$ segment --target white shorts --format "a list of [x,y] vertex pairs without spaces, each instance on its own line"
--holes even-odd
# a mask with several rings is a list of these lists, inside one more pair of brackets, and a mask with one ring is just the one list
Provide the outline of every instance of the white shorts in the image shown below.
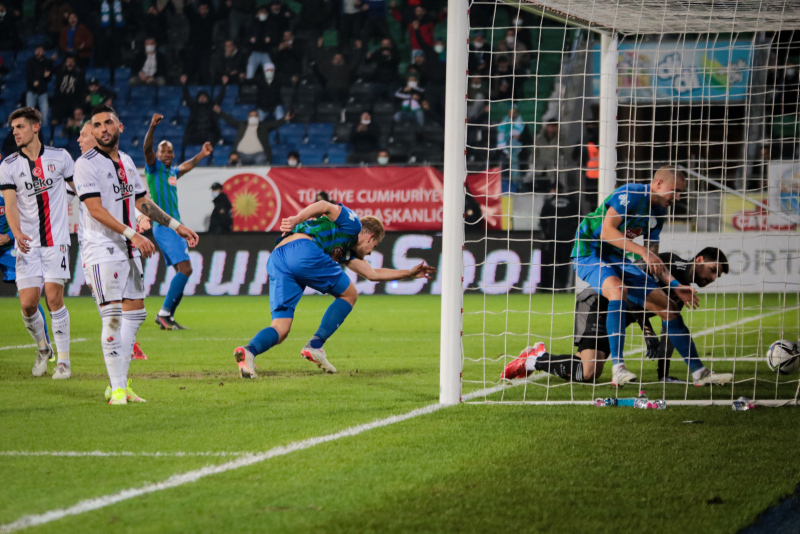
[[63,284],[71,278],[69,266],[69,245],[57,245],[50,247],[32,247],[26,255],[17,249],[16,254],[16,283],[18,290],[34,287],[40,288],[43,282]]
[[125,299],[135,300],[144,299],[145,295],[144,286],[144,275],[140,258],[139,257],[128,260],[108,262],[86,266],[94,292],[93,293],[96,302],[100,305]]

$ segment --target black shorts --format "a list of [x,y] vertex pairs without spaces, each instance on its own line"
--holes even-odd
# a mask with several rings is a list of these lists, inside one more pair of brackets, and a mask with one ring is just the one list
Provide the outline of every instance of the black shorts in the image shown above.
[[576,297],[574,328],[574,343],[579,352],[585,350],[593,350],[602,352],[609,356],[610,348],[606,326],[606,320],[608,301],[592,289],[588,287]]

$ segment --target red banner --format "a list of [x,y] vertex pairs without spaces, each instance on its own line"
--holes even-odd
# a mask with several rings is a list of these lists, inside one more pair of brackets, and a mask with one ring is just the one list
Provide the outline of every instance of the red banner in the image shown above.
[[500,169],[494,168],[484,172],[467,175],[466,186],[469,192],[475,199],[480,204],[486,226],[492,230],[502,230],[502,205],[501,200],[502,194]]
[[442,230],[442,173],[430,167],[365,167],[360,168],[269,168],[266,174],[247,172],[232,175],[222,185],[234,208],[234,231],[277,231],[282,218],[294,215],[313,202],[318,192],[325,191],[330,195],[331,201],[343,203],[361,216],[372,215],[379,217],[389,231],[409,231]]

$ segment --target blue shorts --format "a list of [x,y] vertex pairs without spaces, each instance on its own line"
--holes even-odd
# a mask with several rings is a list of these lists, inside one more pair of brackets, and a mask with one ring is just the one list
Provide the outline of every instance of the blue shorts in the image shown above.
[[601,294],[603,282],[608,278],[613,276],[621,279],[627,291],[627,299],[643,308],[647,295],[660,288],[658,282],[651,276],[643,271],[631,261],[626,259],[616,262],[608,262],[595,256],[573,258],[575,271],[578,277],[588,284],[592,289]]
[[153,235],[164,256],[167,266],[171,266],[184,261],[189,261],[188,245],[186,240],[178,235],[175,231],[167,227],[154,222],[153,225]]
[[307,285],[318,291],[338,297],[348,288],[351,282],[340,265],[322,251],[312,240],[298,239],[275,249],[268,259],[267,270],[269,277],[269,294],[272,319],[293,318],[295,309]]
[[3,273],[3,282],[12,283],[16,281],[16,257],[12,255],[12,248],[0,253],[0,269]]

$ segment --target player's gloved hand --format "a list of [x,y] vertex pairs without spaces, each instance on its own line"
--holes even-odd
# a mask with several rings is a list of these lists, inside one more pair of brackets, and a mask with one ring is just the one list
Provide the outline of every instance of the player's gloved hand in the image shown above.
[[695,289],[689,286],[681,285],[671,289],[672,293],[676,295],[688,308],[693,309],[697,308],[699,305],[699,298]]
[[180,225],[175,232],[180,236],[186,239],[189,247],[194,248],[199,241],[199,236],[193,231],[184,225]]
[[648,251],[647,255],[644,258],[648,265],[648,269],[652,275],[657,277],[663,274],[666,270],[666,266],[658,255],[651,251]]
[[140,234],[136,233],[131,240],[131,244],[140,250],[142,257],[146,259],[152,256],[155,251],[155,247],[152,242]]
[[417,265],[410,270],[408,278],[410,279],[425,278],[429,280],[433,280],[433,275],[437,272],[436,268],[425,264],[426,263],[422,262],[418,265]]

